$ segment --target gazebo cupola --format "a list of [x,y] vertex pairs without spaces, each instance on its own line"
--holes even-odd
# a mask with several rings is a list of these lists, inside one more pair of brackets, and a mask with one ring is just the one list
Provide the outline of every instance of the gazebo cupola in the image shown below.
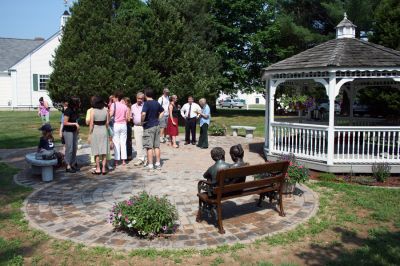
[[345,12],[344,15],[344,19],[337,25],[336,30],[336,37],[337,39],[346,38],[355,38],[356,28],[356,26],[347,18],[347,14]]

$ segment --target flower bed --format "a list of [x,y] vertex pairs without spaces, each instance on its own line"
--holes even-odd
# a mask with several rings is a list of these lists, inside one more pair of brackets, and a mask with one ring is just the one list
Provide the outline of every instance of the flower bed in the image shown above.
[[159,197],[150,195],[146,192],[141,192],[140,194],[129,199],[115,204],[112,209],[109,216],[109,223],[112,223],[116,229],[122,230],[140,237],[149,238],[153,238],[162,234],[171,234],[175,232],[178,226],[177,224],[178,216],[176,209],[165,197]]

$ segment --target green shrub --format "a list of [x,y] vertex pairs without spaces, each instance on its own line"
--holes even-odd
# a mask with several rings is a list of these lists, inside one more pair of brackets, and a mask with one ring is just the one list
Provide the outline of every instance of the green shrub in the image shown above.
[[152,196],[143,191],[138,196],[134,196],[127,200],[115,204],[112,209],[109,218],[109,222],[113,224],[117,228],[137,235],[143,237],[153,238],[161,233],[174,233],[177,228],[176,220],[179,218],[175,207],[167,200],[165,196],[160,198],[156,196]]
[[217,123],[212,123],[209,128],[208,131],[209,131],[209,135],[214,136],[225,136],[226,134],[226,127],[223,126]]
[[317,177],[322,181],[332,182],[336,180],[336,175],[331,173],[322,173]]
[[372,173],[374,178],[379,182],[385,182],[387,179],[391,174],[391,167],[387,162],[383,162],[381,163],[374,163],[372,166]]

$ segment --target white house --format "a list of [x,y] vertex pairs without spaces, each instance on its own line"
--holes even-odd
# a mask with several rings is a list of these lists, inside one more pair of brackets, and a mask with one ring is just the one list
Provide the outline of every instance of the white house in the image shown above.
[[38,100],[41,96],[52,105],[51,99],[49,98],[46,86],[50,75],[53,70],[49,63],[52,61],[56,49],[60,44],[62,29],[70,15],[66,10],[61,17],[61,29],[47,40],[37,38],[33,40],[8,38],[0,38],[0,109],[32,108],[38,106]]
[[221,93],[218,98],[217,101],[224,100],[228,98],[233,98],[242,99],[246,101],[246,104],[251,105],[265,105],[266,101],[265,99],[265,95],[263,93],[259,93],[255,92],[250,94],[248,93],[244,93],[240,91],[238,91],[235,95],[235,97],[230,96],[232,95],[226,95],[228,94]]

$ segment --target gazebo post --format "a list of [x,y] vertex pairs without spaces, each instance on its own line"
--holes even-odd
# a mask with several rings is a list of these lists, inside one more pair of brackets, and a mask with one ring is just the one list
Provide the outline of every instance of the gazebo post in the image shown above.
[[334,113],[335,108],[336,88],[337,87],[335,74],[333,71],[331,74],[330,72],[329,83],[329,91],[328,89],[329,95],[329,124],[328,131],[327,160],[327,165],[333,165],[334,153],[334,121],[335,111]]
[[268,142],[269,142],[268,146],[268,150],[269,150],[268,154],[272,154],[273,144],[274,146],[273,140],[274,136],[273,135],[272,125],[271,125],[274,121],[274,100],[276,89],[276,83],[275,83],[270,79],[269,78],[268,87],[269,85],[268,94],[268,100],[269,98],[268,105],[268,109],[269,109],[268,113],[269,117],[268,122]]
[[266,159],[268,160],[268,156],[270,152],[270,143],[269,138],[270,134],[269,130],[271,126],[270,124],[269,109],[269,105],[270,86],[271,80],[269,77],[266,79],[265,86],[265,100],[266,98],[265,107],[265,139],[266,141],[264,143],[264,154]]

